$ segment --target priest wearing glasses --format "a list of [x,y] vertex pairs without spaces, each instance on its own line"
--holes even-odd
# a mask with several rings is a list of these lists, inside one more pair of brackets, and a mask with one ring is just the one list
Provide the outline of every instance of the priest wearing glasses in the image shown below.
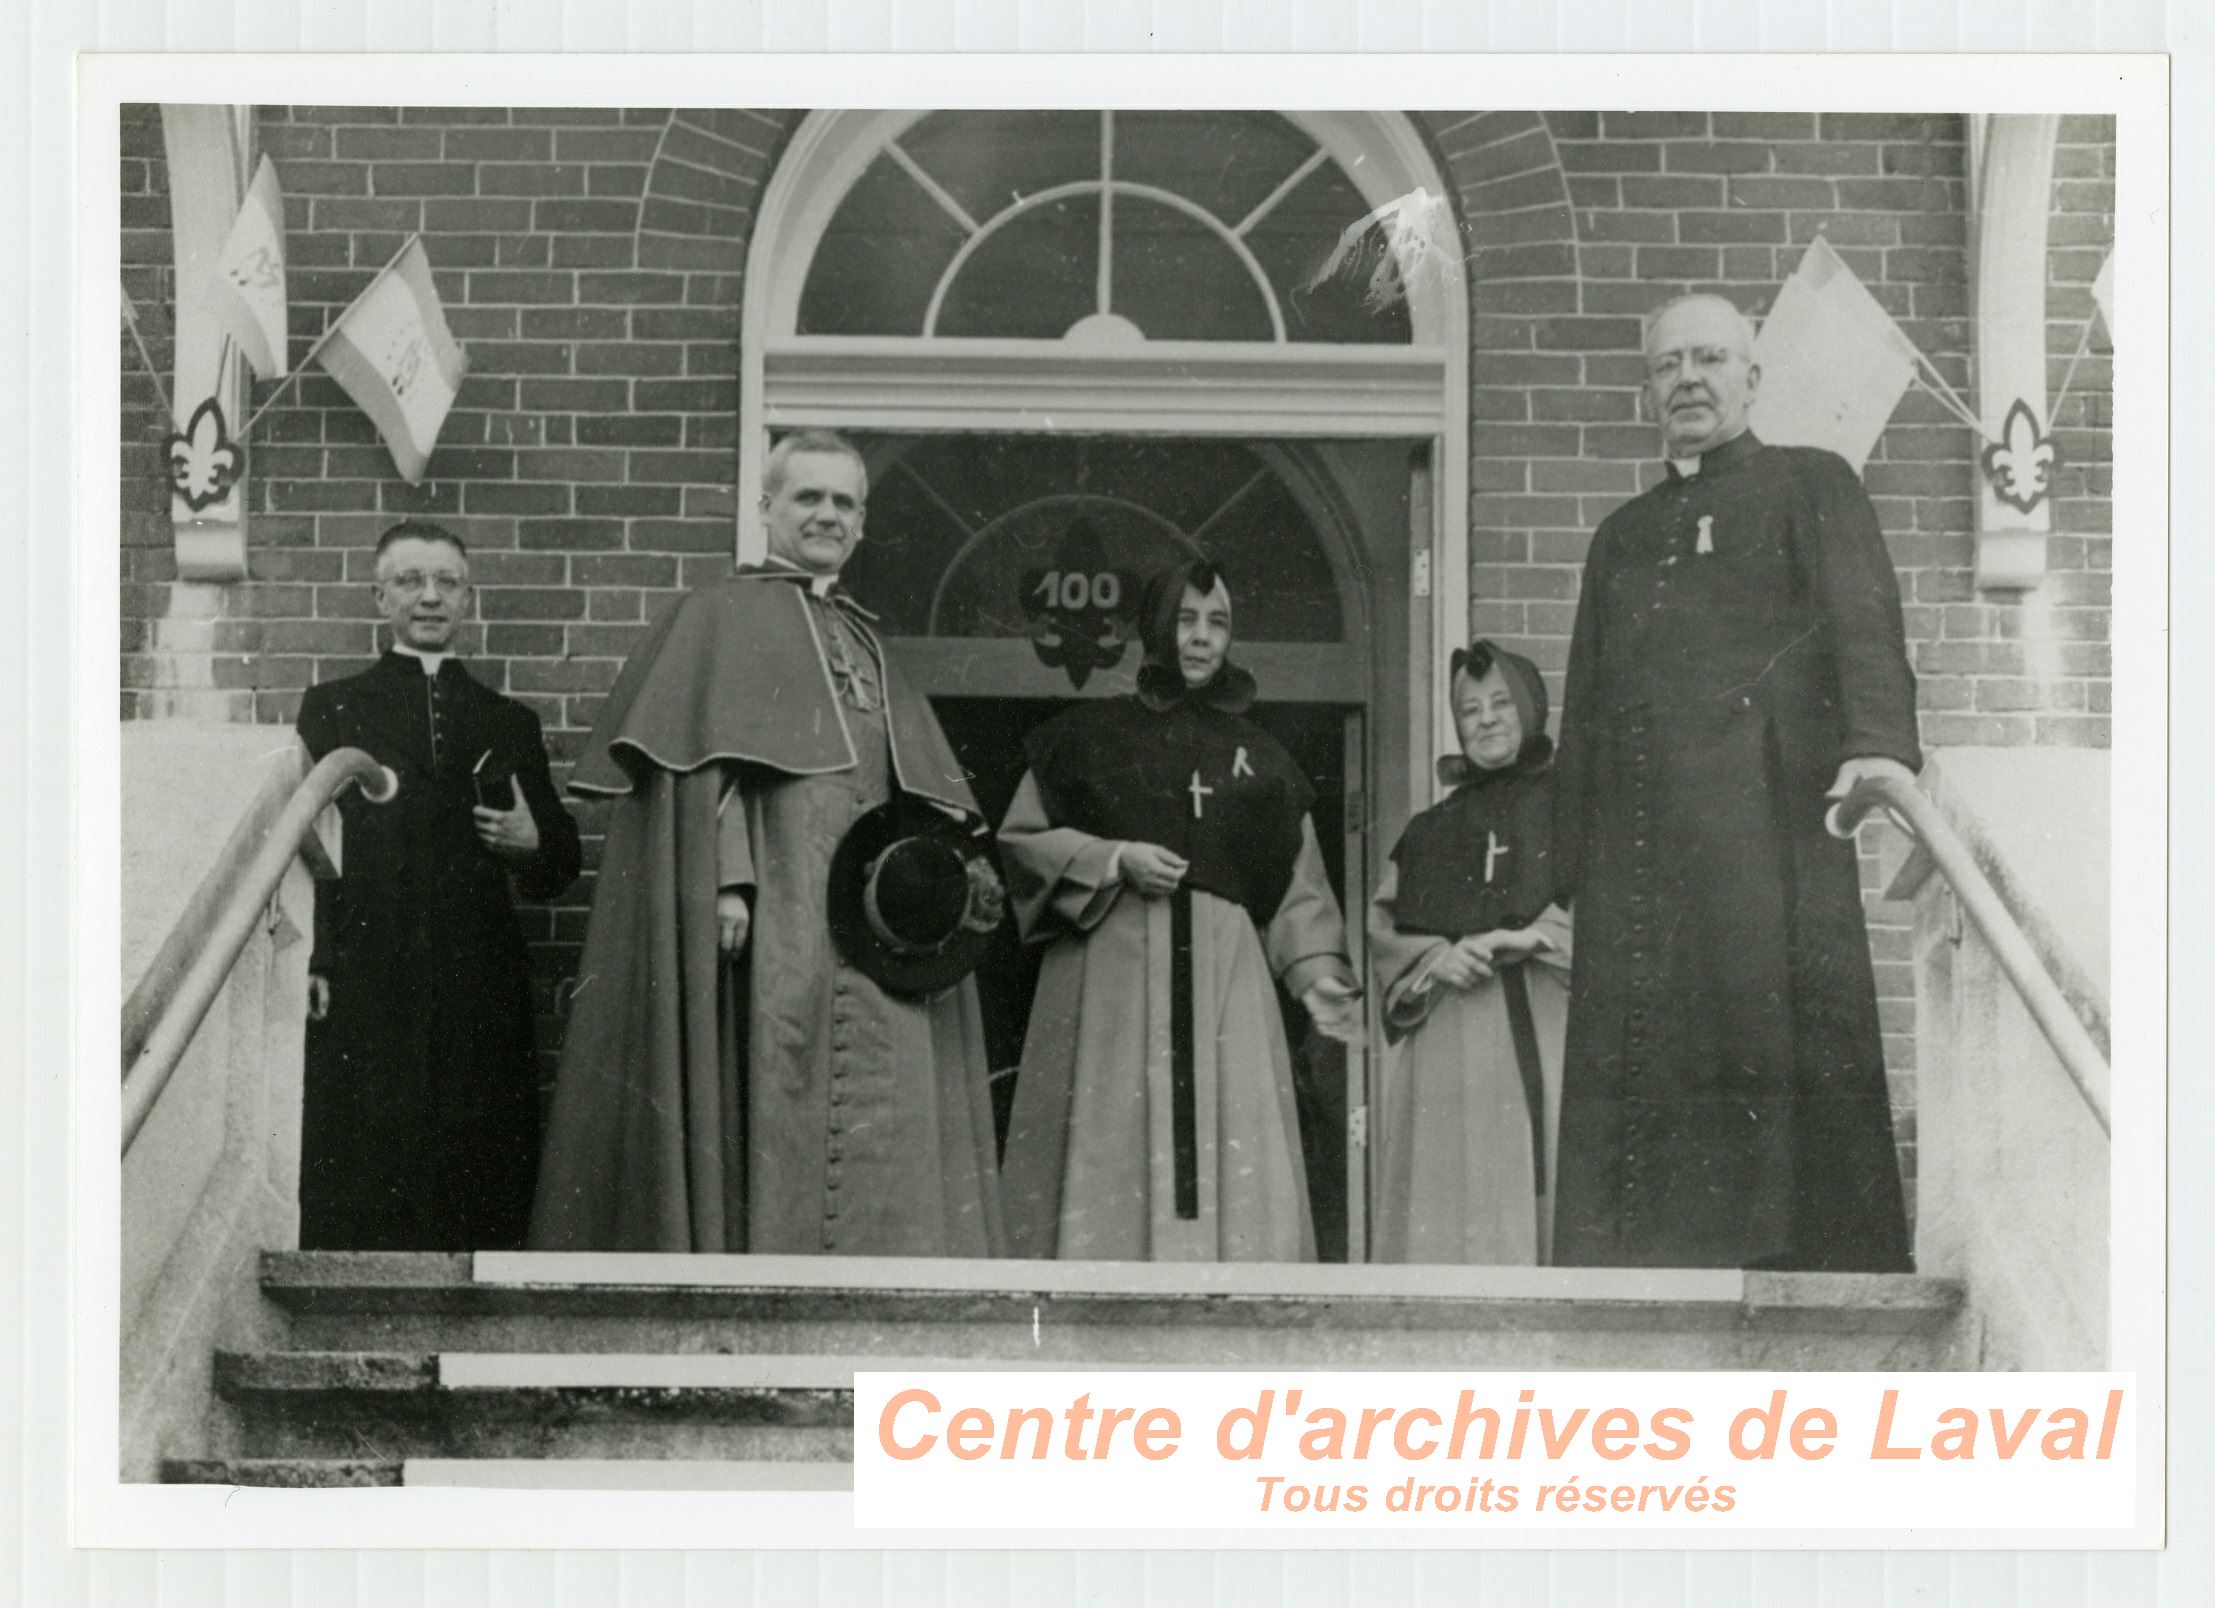
[[617,680],[570,786],[608,801],[606,844],[561,1061],[529,1242],[534,1249],[962,1256],[996,1255],[1001,1243],[986,1051],[971,972],[1002,916],[1002,890],[976,801],[927,703],[904,681],[838,576],[863,535],[868,475],[858,452],[837,434],[809,429],[783,438],[765,459],[763,479],[768,561],[692,592],[665,614]]
[[1750,323],[1730,301],[1701,294],[1664,304],[1646,325],[1646,399],[1662,429],[1665,477],[1602,522],[1590,551],[1574,626],[1555,794],[1556,897],[1573,910],[1578,936],[1566,1038],[1554,1228],[1557,1262],[1595,1265],[1904,1272],[1910,1259],[1855,846],[1826,832],[1825,808],[1866,777],[1908,778],[1921,762],[1898,584],[1871,502],[1850,464],[1827,450],[1764,445],[1747,427],[1760,379]]
[[390,631],[391,647],[368,671],[308,688],[296,725],[314,759],[341,747],[363,748],[399,778],[398,794],[382,805],[343,795],[342,877],[318,884],[306,1054],[300,1194],[302,1246],[318,1249],[463,1250],[519,1248],[530,1208],[540,1129],[531,981],[513,895],[548,900],[573,882],[581,863],[577,828],[555,792],[537,715],[473,678],[454,649],[472,602],[466,549],[455,535],[428,521],[405,521],[386,531],[376,546],[374,600]]

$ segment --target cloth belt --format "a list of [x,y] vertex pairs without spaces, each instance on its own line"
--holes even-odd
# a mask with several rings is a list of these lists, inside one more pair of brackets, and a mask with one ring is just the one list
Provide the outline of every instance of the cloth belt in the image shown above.
[[1530,1117],[1535,1189],[1538,1194],[1547,1192],[1544,1097],[1539,1047],[1523,964],[1518,962],[1501,968],[1498,975],[1504,993],[1515,1056]]
[[1175,1213],[1180,1220],[1196,1221],[1199,1217],[1198,1161],[1193,991],[1193,910],[1191,889],[1181,882],[1171,896],[1170,994],[1171,1096]]

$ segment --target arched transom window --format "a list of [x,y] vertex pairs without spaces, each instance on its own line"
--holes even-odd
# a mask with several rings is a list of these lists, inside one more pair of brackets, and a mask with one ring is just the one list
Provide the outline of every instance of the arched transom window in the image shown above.
[[926,115],[883,140],[828,222],[806,272],[796,319],[796,335],[1057,340],[1098,348],[1167,341],[1404,346],[1414,339],[1404,299],[1372,294],[1376,258],[1358,249],[1371,206],[1331,154],[1287,118],[1268,112],[1103,111],[944,111]]

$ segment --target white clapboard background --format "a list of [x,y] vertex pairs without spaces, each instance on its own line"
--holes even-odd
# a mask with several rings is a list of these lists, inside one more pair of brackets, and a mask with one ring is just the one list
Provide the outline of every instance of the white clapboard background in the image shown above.
[[[1913,1605],[2028,1603],[2068,1608],[2209,1602],[2207,1326],[2178,1328],[2170,1445],[2198,1466],[2197,1504],[2171,1485],[2172,1555],[1809,1552],[1307,1553],[1144,1551],[928,1553],[69,1552],[66,1548],[66,1105],[65,840],[71,712],[40,669],[67,660],[69,479],[71,58],[80,51],[519,51],[1185,50],[2176,51],[2177,197],[2203,181],[2194,154],[2215,150],[2206,0],[565,0],[21,0],[4,8],[5,247],[0,247],[0,528],[0,593],[13,607],[0,632],[0,685],[40,691],[0,706],[0,1139],[0,1377],[0,1464],[13,1464],[11,1520],[0,1528],[0,1604],[243,1608],[568,1608],[942,1604],[952,1608],[1072,1608],[1081,1604],[1507,1604],[1527,1608],[1626,1603],[1752,1608],[1792,1603]],[[2201,360],[2176,365],[2179,430],[2210,421],[2205,302],[2178,302],[2180,345],[2198,328]],[[2204,1048],[2179,1060],[2170,1118],[2179,1145],[2213,1133]],[[2177,1166],[2174,1224],[2215,1222],[2207,1166]],[[2177,596],[2203,597],[2213,580],[2205,542],[2177,545]],[[2209,1314],[2207,1257],[2179,1259],[2172,1296]],[[2179,218],[2176,262],[2209,261],[2205,208]],[[2209,851],[2179,834],[2176,886],[2209,886]],[[2185,987],[2180,1007],[2179,1044],[2207,1044],[2208,1002]],[[2177,932],[2207,970],[2206,911],[2181,902]],[[2204,632],[2177,669],[2179,687],[2211,685]],[[1751,58],[1746,82],[1773,96],[1781,86]],[[2206,765],[2179,750],[2179,771],[2205,788]],[[111,687],[78,689],[90,707],[113,708]]]

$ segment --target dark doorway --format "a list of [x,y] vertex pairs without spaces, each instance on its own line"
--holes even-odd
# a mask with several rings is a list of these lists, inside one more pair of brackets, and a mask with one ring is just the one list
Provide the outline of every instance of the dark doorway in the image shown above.
[[[1346,1260],[1345,1117],[1345,1058],[1342,1048],[1312,1031],[1302,1008],[1279,991],[1292,1056],[1302,1136],[1321,1261]],[[931,703],[983,809],[995,825],[1003,818],[1026,769],[1023,744],[1028,732],[1077,700],[938,697]],[[1315,788],[1313,819],[1329,878],[1343,908],[1346,902],[1346,730],[1349,706],[1262,702],[1249,716],[1285,746]],[[999,931],[976,976],[990,1063],[997,1135],[1003,1146],[1043,949],[1021,943],[1011,922]],[[1363,920],[1363,910],[1346,909],[1349,924]]]

